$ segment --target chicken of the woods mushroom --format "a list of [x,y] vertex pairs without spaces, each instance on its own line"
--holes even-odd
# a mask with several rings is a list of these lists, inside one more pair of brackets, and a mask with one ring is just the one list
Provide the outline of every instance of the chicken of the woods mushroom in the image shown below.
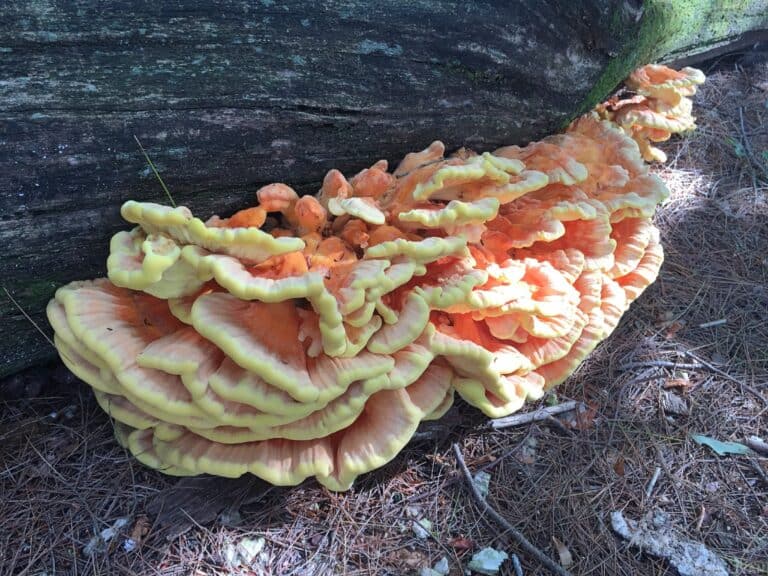
[[674,133],[683,133],[695,129],[695,119],[692,115],[692,100],[688,97],[695,94],[697,85],[703,84],[705,77],[700,70],[688,67],[679,71],[660,65],[647,65],[633,72],[625,82],[626,86],[635,95],[627,98],[614,97],[596,108],[601,116],[618,124],[637,142],[644,159],[649,162],[666,162],[666,156],[663,151],[655,147],[650,143],[665,141]]
[[99,404],[115,421],[117,439],[146,465],[174,475],[212,474],[231,478],[250,472],[278,485],[294,485],[311,476],[332,490],[347,490],[358,475],[386,464],[406,445],[421,421],[442,417],[457,395],[490,417],[506,416],[567,378],[598,343],[609,335],[626,309],[656,277],[664,255],[651,217],[669,191],[642,160],[660,158],[646,142],[661,139],[674,128],[670,118],[691,116],[686,98],[700,74],[648,68],[634,74],[629,84],[644,100],[629,104],[607,103],[601,110],[579,118],[563,133],[523,147],[511,146],[479,155],[465,149],[447,157],[440,141],[409,155],[391,172],[383,159],[350,178],[331,169],[317,195],[300,197],[286,184],[270,184],[257,191],[257,204],[228,218],[197,219],[188,208],[130,201],[122,206],[122,216],[135,227],[112,237],[106,278],[71,283],[59,289],[47,309],[60,355],[72,372],[93,387]]

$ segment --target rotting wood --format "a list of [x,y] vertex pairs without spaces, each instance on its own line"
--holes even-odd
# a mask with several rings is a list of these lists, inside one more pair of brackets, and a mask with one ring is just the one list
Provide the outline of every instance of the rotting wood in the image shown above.
[[107,10],[97,0],[9,0],[0,7],[0,242],[5,249],[0,284],[19,304],[18,308],[0,292],[0,377],[53,356],[54,350],[26,319],[25,313],[44,327],[44,306],[57,287],[69,281],[104,275],[109,236],[126,227],[119,217],[119,205],[128,198],[165,202],[165,196],[133,138],[140,139],[178,202],[201,214],[228,214],[252,201],[255,188],[270,181],[287,181],[303,192],[315,191],[324,173],[332,166],[351,173],[382,157],[393,161],[439,137],[450,150],[464,145],[484,151],[502,144],[523,143],[560,130],[572,117],[606,96],[633,67],[651,60],[682,57],[737,40],[743,32],[768,28],[766,0],[712,3],[701,0],[610,0],[478,2],[304,2],[194,1],[179,3],[115,0]]

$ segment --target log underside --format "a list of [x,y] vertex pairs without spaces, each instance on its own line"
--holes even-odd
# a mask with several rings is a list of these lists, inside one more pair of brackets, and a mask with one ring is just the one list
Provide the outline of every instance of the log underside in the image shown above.
[[71,280],[104,276],[109,236],[126,227],[118,208],[128,198],[166,203],[166,197],[137,147],[134,135],[143,143],[177,201],[200,215],[229,214],[253,201],[256,188],[271,181],[285,181],[303,192],[315,192],[325,172],[334,166],[349,175],[383,157],[393,162],[439,138],[450,150],[465,146],[484,151],[506,144],[521,144],[561,130],[568,121],[606,96],[629,71],[648,61],[686,57],[735,41],[745,32],[768,30],[767,2],[583,0],[570,1],[450,2],[276,2],[272,0],[173,3],[114,0],[107,11],[95,0],[11,0],[0,7],[0,241],[5,250],[0,280],[0,377],[52,356],[55,352],[18,308],[22,309],[48,333],[43,308],[57,287]]

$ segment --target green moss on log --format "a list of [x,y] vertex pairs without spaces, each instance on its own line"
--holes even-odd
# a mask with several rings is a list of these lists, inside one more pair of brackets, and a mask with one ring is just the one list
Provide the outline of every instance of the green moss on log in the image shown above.
[[[625,48],[623,52],[610,62],[580,108],[579,114],[586,112],[600,102],[617,87],[631,70],[648,63],[673,60],[690,54],[707,50],[734,40],[746,30],[768,29],[768,2],[764,0],[647,0],[643,3],[642,12],[637,12],[642,21],[636,43]],[[615,26],[622,27],[622,23],[616,19]]]

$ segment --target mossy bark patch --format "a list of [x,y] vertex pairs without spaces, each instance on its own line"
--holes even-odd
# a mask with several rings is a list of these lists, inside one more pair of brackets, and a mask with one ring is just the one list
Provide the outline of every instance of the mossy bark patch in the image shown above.
[[736,40],[747,31],[768,30],[768,0],[647,0],[637,4],[634,14],[639,28],[618,19],[614,23],[615,28],[635,39],[610,61],[579,109],[579,113],[585,112],[601,101],[618,86],[631,70],[648,63],[671,61],[702,52]]

